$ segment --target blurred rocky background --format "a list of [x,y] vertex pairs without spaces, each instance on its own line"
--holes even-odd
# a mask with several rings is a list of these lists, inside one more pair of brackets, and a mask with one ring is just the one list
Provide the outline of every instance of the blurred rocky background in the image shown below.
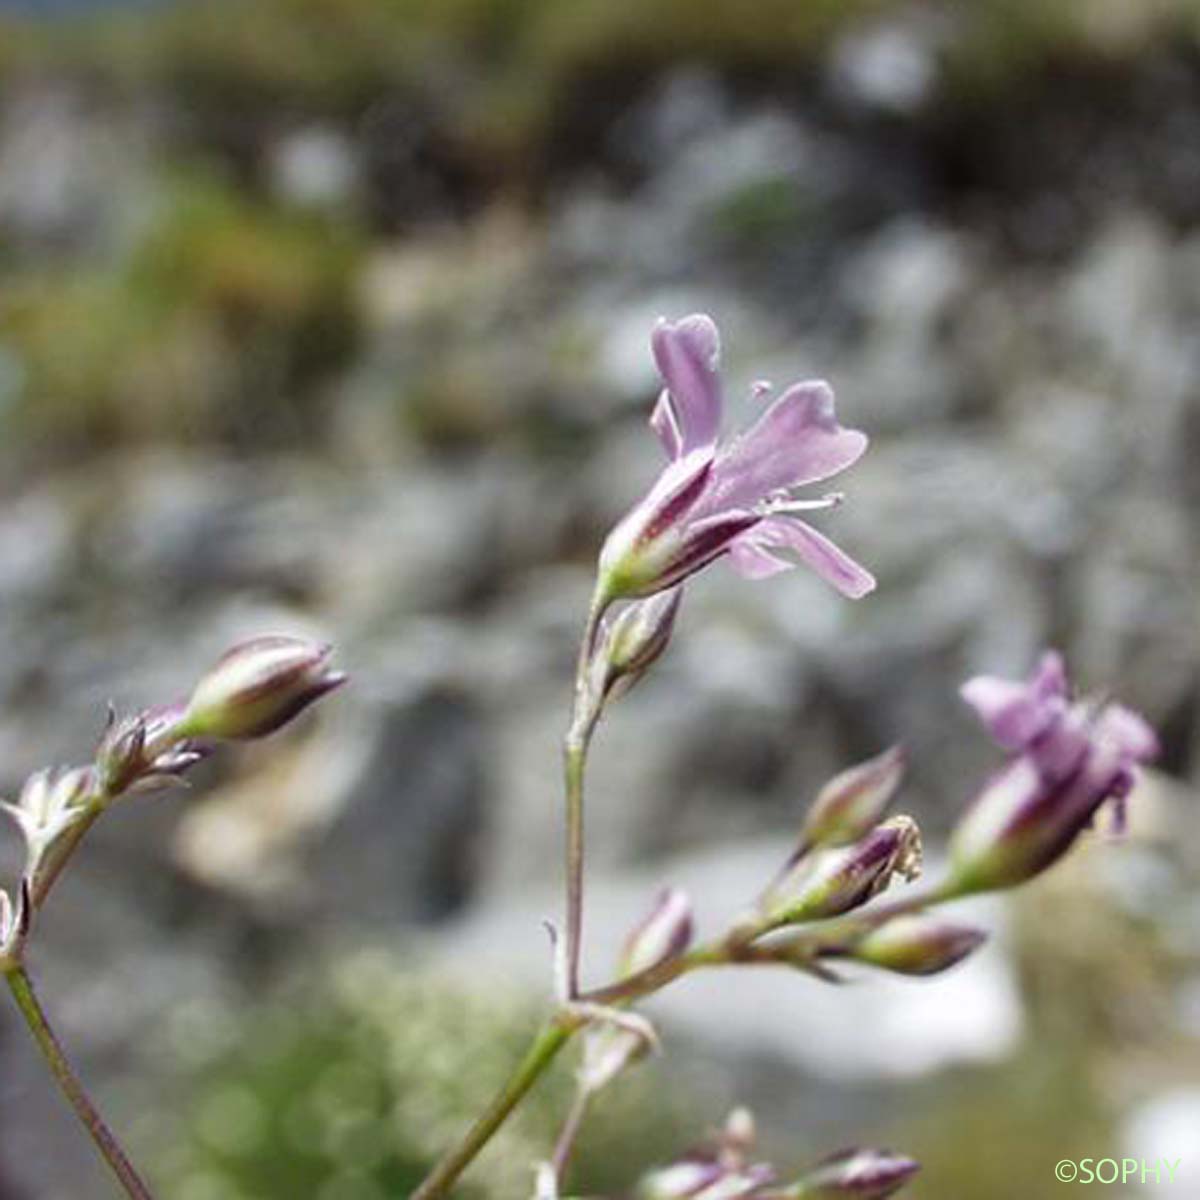
[[[1149,715],[1165,737],[1163,767],[1136,798],[1131,841],[1096,843],[1016,901],[983,906],[996,943],[956,975],[923,984],[868,979],[836,992],[788,975],[690,981],[656,1008],[671,1052],[608,1102],[582,1145],[580,1187],[612,1188],[741,1101],[755,1105],[771,1152],[795,1165],[851,1142],[883,1139],[926,1160],[914,1197],[989,1200],[1057,1196],[1060,1157],[1183,1158],[1172,1200],[1200,1198],[1200,834],[1193,792],[1200,750],[1197,548],[1200,501],[1200,5],[1194,0],[704,0],[241,0],[119,5],[3,0],[0,34],[0,784],[9,795],[33,767],[85,757],[110,699],[127,707],[174,697],[232,637],[276,627],[330,637],[355,681],[287,740],[218,759],[189,795],[131,804],[104,822],[46,915],[33,968],[87,1076],[170,1200],[379,1200],[403,1195],[514,1058],[550,987],[541,917],[558,911],[558,743],[592,563],[603,532],[653,477],[658,453],[644,425],[656,386],[646,339],[654,317],[705,309],[723,325],[730,395],[817,374],[835,382],[842,417],[875,440],[826,527],[880,577],[876,595],[852,605],[801,573],[750,587],[718,567],[690,587],[671,654],[601,730],[591,780],[591,977],[599,978],[620,936],[664,878],[688,887],[711,922],[734,913],[787,852],[804,801],[836,767],[903,740],[914,764],[904,801],[936,842],[996,759],[954,695],[971,671],[1025,672],[1041,645],[1062,645],[1085,686],[1111,689]],[[0,1197],[70,1200],[107,1194],[106,1182],[9,1016],[0,1027]],[[545,1153],[569,1081],[565,1069],[462,1195],[527,1195],[529,1162]]]

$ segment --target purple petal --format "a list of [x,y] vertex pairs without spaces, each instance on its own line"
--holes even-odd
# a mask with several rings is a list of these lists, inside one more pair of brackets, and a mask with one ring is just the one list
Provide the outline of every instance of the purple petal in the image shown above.
[[862,432],[843,428],[836,422],[834,395],[827,383],[815,381],[792,385],[762,416],[757,423],[718,459],[714,484],[721,504],[752,506],[774,492],[826,479],[851,466],[864,452],[869,441]]
[[697,449],[715,447],[721,419],[720,383],[717,368],[719,356],[719,335],[714,322],[707,315],[695,314],[674,323],[659,321],[652,335],[652,347],[657,366],[669,392],[666,403],[670,406],[673,426],[678,432],[678,449],[674,449],[674,439],[664,435],[663,428],[669,424],[656,410],[652,423],[669,454],[674,458]]
[[754,581],[765,579],[794,568],[795,564],[779,557],[760,547],[753,540],[752,531],[735,540],[730,550],[730,562],[734,569],[744,578]]
[[[731,552],[737,569],[752,578],[762,578],[793,565],[778,553],[790,551],[840,592],[850,598],[860,598],[874,589],[876,580],[869,572],[827,538],[802,521],[787,517],[770,517],[762,520],[736,541]],[[767,570],[767,558],[782,564],[781,568]]]
[[1045,730],[1028,744],[1027,752],[1049,782],[1062,782],[1069,778],[1076,770],[1087,753],[1092,733],[1089,716],[1080,707],[1061,709],[1067,702],[1056,696],[1045,702],[1042,711],[1050,715]]
[[1061,697],[1066,698],[1068,694],[1068,687],[1064,660],[1059,652],[1050,649],[1043,654],[1030,678],[1029,685],[1031,692],[1039,698]]
[[967,681],[960,690],[961,697],[974,709],[994,740],[1005,749],[1022,750],[1049,728],[1065,712],[1065,702],[1059,697],[1043,697],[1029,684],[988,676],[980,676]]
[[1159,743],[1156,733],[1140,715],[1118,704],[1108,704],[1099,719],[1097,734],[1106,739],[1110,739],[1118,745],[1123,755],[1136,762],[1152,761],[1159,754]]
[[658,437],[669,459],[673,461],[681,457],[683,452],[683,440],[668,390],[664,389],[660,394],[650,419],[650,425]]
[[631,515],[638,515],[642,518],[641,540],[649,541],[659,536],[670,526],[682,521],[704,492],[712,467],[712,457],[705,452],[697,452],[677,460],[665,467],[648,494],[632,511]]

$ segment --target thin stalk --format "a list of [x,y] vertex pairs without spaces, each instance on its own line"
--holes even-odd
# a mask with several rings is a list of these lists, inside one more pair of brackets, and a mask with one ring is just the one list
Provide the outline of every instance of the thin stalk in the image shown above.
[[556,1182],[561,1190],[573,1151],[587,1112],[592,1093],[585,1087],[579,1087],[555,1146],[551,1160],[551,1166]]
[[577,738],[569,734],[564,746],[564,763],[566,814],[565,870],[566,874],[566,977],[567,999],[574,999],[579,993],[582,938],[584,871],[584,780],[588,743],[587,733]]
[[152,1194],[135,1169],[116,1138],[91,1101],[81,1081],[73,1069],[42,1008],[29,977],[22,966],[11,966],[5,972],[5,977],[18,1007],[61,1090],[130,1200],[153,1200]]
[[735,928],[729,936],[703,944],[677,957],[669,959],[629,977],[580,994],[578,999],[591,1004],[619,1006],[658,991],[681,976],[697,968],[739,965],[780,965],[792,962],[797,951],[811,950],[813,957],[851,939],[856,939],[894,917],[923,910],[958,897],[951,883],[942,883],[929,890],[912,893],[869,909],[799,927],[784,940],[755,944],[755,939],[773,931],[769,925],[755,931]]
[[926,909],[958,898],[958,892],[951,881],[947,880],[927,889],[910,892],[895,899],[877,904],[863,911],[858,911],[814,925],[812,931],[814,946],[822,946],[834,941],[862,936],[897,916],[921,912]]
[[592,654],[606,602],[598,592],[590,607],[578,657],[572,718],[564,743],[564,778],[566,811],[565,848],[566,894],[566,977],[567,999],[578,996],[582,939],[584,872],[584,778],[587,756],[592,734],[599,716],[599,704],[589,692],[589,675]]
[[435,1200],[446,1195],[462,1173],[471,1163],[553,1061],[574,1031],[575,1025],[556,1020],[547,1024],[536,1037],[525,1057],[488,1107],[466,1133],[460,1143],[445,1155],[413,1194],[410,1200]]
[[681,976],[697,968],[761,962],[778,962],[764,950],[752,946],[740,947],[734,952],[721,941],[715,941],[696,948],[686,953],[659,963],[638,973],[604,986],[583,993],[577,998],[582,1002],[604,1006],[620,1006],[660,990]]

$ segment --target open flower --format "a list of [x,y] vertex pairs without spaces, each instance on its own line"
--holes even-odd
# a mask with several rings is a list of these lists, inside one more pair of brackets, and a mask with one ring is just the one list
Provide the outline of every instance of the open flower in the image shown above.
[[1152,760],[1159,750],[1155,733],[1139,715],[1113,702],[1071,701],[1062,657],[1050,651],[1042,659],[1027,683],[980,676],[964,685],[962,693],[997,742],[1016,755],[983,792],[955,831],[950,848],[953,875],[960,892],[1010,886],[1036,875],[1057,860],[1093,820],[1098,810],[1111,800],[1121,822],[1124,802],[1134,783],[1138,765]]
[[670,461],[644,499],[618,524],[605,543],[600,560],[600,585],[603,598],[646,596],[671,586],[724,554],[742,575],[757,580],[804,563],[844,594],[857,599],[874,588],[871,574],[801,518],[800,513],[832,507],[841,497],[834,495],[805,499],[794,495],[795,489],[830,478],[854,463],[866,451],[867,436],[836,423],[833,390],[823,381],[798,382],[785,390],[749,431],[720,446],[719,439],[722,405],[718,367],[719,345],[717,328],[709,317],[698,313],[674,323],[659,322],[652,337],[653,353],[665,385],[650,420]]

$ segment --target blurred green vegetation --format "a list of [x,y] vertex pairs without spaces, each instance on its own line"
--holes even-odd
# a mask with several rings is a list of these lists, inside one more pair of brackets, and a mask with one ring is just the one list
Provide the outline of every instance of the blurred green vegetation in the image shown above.
[[895,1142],[922,1163],[922,1172],[912,1190],[913,1200],[968,1197],[972,1200],[1053,1200],[1062,1186],[1053,1176],[1053,1165],[1061,1159],[1101,1156],[1118,1143],[1112,1114],[1093,1084],[1086,1059],[1052,1043],[1037,1043],[995,1069],[958,1072],[913,1090],[905,1107],[918,1115],[898,1122]]
[[704,62],[763,87],[794,83],[836,36],[876,18],[924,11],[947,25],[943,69],[959,87],[974,92],[1014,83],[1014,76],[1066,55],[1106,58],[1137,54],[1156,36],[1197,36],[1200,0],[983,0],[915,6],[902,0],[710,0],[493,0],[185,0],[152,12],[114,10],[88,20],[59,25],[9,38],[8,58],[84,68],[117,87],[163,89],[198,111],[238,113],[248,125],[273,115],[357,118],[380,97],[400,93],[421,103],[446,143],[481,171],[500,166],[513,173],[544,162],[556,134],[605,83],[619,89],[674,65]]
[[[364,952],[341,959],[318,981],[310,978],[231,1020],[187,1013],[174,1029],[172,1054],[186,1066],[187,1115],[179,1126],[142,1129],[148,1152],[165,1194],[183,1200],[294,1200],[298,1195],[343,1200],[381,1200],[410,1193],[439,1154],[458,1137],[523,1054],[540,1018],[538,1008],[517,997],[475,995],[415,973],[386,955]],[[626,1186],[642,1167],[670,1154],[703,1124],[677,1096],[665,1094],[652,1063],[623,1079],[616,1102],[600,1096],[579,1144],[574,1176],[582,1189],[610,1194]],[[548,1157],[573,1091],[570,1048],[456,1193],[479,1200],[531,1194],[534,1163]]]
[[191,173],[168,182],[150,204],[151,215],[122,253],[83,264],[55,262],[12,272],[0,300],[0,346],[19,369],[19,382],[0,416],[38,441],[62,450],[120,439],[214,437],[265,441],[310,430],[322,379],[352,354],[356,335],[354,287],[360,244],[352,226],[313,215],[271,208],[211,174]]
[[[910,1110],[887,1133],[924,1164],[913,1197],[971,1196],[971,1200],[1052,1200],[1061,1192],[1052,1167],[1060,1160],[1119,1153],[1122,1112],[1173,1079],[1194,1080],[1198,1062],[1196,1043],[1180,1034],[1171,1010],[1175,988],[1194,966],[1172,943],[1161,917],[1115,903],[1104,843],[1096,838],[1077,848],[1068,860],[1013,896],[1010,941],[1027,1023],[1018,1053],[996,1066],[958,1070],[918,1085]],[[1147,848],[1125,845],[1121,855],[1148,854]]]

